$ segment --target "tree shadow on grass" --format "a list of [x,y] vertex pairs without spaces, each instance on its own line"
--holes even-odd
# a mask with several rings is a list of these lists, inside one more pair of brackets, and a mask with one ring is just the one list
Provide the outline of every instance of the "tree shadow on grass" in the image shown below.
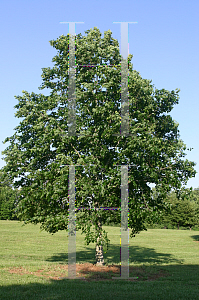
[[191,238],[195,241],[199,242],[199,235],[195,235],[191,236]]
[[[175,259],[171,254],[159,253],[154,250],[156,249],[136,246],[131,246],[129,256],[129,277],[139,277],[139,280],[154,280],[158,278],[168,276],[168,272],[162,270],[159,266],[161,265],[178,264],[182,264],[182,260]],[[115,276],[120,276],[121,265],[120,267],[120,246],[110,245],[108,252],[104,254],[105,266],[104,268],[96,267],[95,264],[95,249],[88,248],[87,246],[85,251],[76,251],[76,271],[79,275],[77,276],[86,276],[87,279],[110,279]],[[45,261],[56,263],[65,267],[66,272],[68,272],[68,253],[58,253],[45,260]]]
[[[176,263],[178,264],[183,262],[175,258],[170,254],[160,253],[156,252],[154,248],[150,248],[135,246],[131,246],[129,250],[129,264],[146,264],[155,265],[166,264]],[[113,264],[120,265],[120,246],[110,245],[107,253],[104,253],[104,259],[106,264]],[[95,264],[95,248],[92,249],[87,246],[84,251],[76,251],[76,263],[86,263],[84,262]],[[68,263],[68,253],[58,253],[45,260],[51,262],[56,262],[62,264]]]
[[[182,261],[175,258],[170,254],[158,253],[152,248],[148,248],[136,246],[131,246],[129,256],[129,277],[133,277],[133,280],[143,281],[144,280],[156,280],[161,277],[165,277],[170,276],[169,272],[160,268],[161,265],[178,264],[182,264]],[[76,252],[76,277],[84,277],[88,281],[108,280],[112,280],[112,277],[121,277],[120,254],[120,246],[110,245],[108,252],[104,256],[106,265],[102,267],[95,266],[95,248],[88,247],[84,250]],[[9,269],[10,274],[11,273],[20,275],[29,274],[42,277],[57,280],[68,276],[68,253],[58,253],[45,260],[52,263],[51,265],[40,266],[37,270],[33,271],[29,268],[18,267]]]

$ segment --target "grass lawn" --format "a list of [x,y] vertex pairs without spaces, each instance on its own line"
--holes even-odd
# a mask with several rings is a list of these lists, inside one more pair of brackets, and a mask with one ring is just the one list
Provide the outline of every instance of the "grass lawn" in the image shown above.
[[[75,299],[79,300],[108,299],[163,300],[192,300],[199,299],[199,231],[159,229],[150,229],[139,234],[134,238],[130,239],[129,255],[130,271],[130,276],[139,278],[133,281],[119,280],[111,280],[112,276],[119,276],[119,270],[115,274],[93,269],[92,273],[84,270],[85,280],[57,279],[61,277],[67,276],[68,251],[68,243],[67,232],[59,232],[53,235],[46,232],[40,232],[40,226],[29,224],[22,227],[23,222],[0,220],[0,300],[27,300],[31,299],[38,300]],[[105,255],[106,266],[114,265],[110,270],[119,269],[120,259],[120,227],[104,227],[108,232],[108,236],[111,241],[110,249]],[[85,246],[83,234],[78,230],[76,240],[76,261],[79,265],[87,263],[91,266],[95,263],[95,244]]]

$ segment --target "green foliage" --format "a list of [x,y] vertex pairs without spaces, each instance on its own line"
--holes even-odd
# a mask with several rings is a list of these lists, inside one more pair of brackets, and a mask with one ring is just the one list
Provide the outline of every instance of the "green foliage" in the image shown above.
[[2,171],[0,171],[0,220],[16,220],[17,218],[15,214],[15,203],[17,195],[17,193],[14,189],[13,191],[12,185],[10,181]]
[[[88,206],[88,197],[92,197],[92,204],[97,210],[87,210],[83,213],[76,211],[77,228],[86,233],[86,243],[95,242],[102,232],[102,241],[108,246],[108,240],[106,232],[92,231],[97,226],[99,218],[102,224],[120,223],[120,211],[99,210],[100,207],[120,207],[121,193],[120,189],[121,179],[120,169],[114,165],[129,165],[129,226],[132,230],[131,237],[143,230],[147,230],[145,223],[156,222],[160,217],[160,212],[170,207],[165,201],[168,192],[173,188],[179,191],[183,184],[187,183],[188,179],[195,176],[194,163],[184,159],[186,146],[179,137],[178,124],[174,121],[169,113],[179,101],[178,90],[173,91],[155,89],[150,80],[143,79],[138,72],[134,70],[131,63],[132,55],[128,56],[129,74],[128,88],[129,92],[129,112],[130,136],[113,136],[120,132],[120,110],[121,58],[118,41],[112,38],[110,30],[105,31],[103,39],[99,30],[96,28],[86,31],[86,36],[76,35],[76,105],[77,109],[76,122],[76,128],[77,136],[69,136],[67,120],[69,106],[67,98],[68,74],[68,56],[69,36],[61,36],[49,43],[59,52],[53,59],[54,67],[43,69],[41,90],[45,88],[51,89],[49,96],[22,91],[23,95],[15,97],[19,102],[14,106],[17,110],[15,116],[23,119],[15,129],[14,135],[5,139],[4,143],[11,142],[3,152],[6,162],[5,171],[11,179],[19,178],[14,184],[16,188],[21,187],[17,207],[17,216],[26,223],[41,223],[41,228],[51,233],[55,233],[59,230],[67,230],[68,222],[68,190],[69,164],[84,165],[76,167],[76,207]],[[81,67],[88,64],[111,64],[115,67]],[[153,199],[150,183],[156,184],[157,197]]]
[[192,199],[195,203],[199,205],[199,187],[197,188],[195,188],[192,192]]
[[[164,228],[173,229],[178,227],[179,230],[180,226],[182,228],[188,228],[190,229],[195,226],[199,226],[199,202],[196,201],[197,190],[192,191],[192,189],[193,188],[189,189],[182,188],[178,193],[172,192],[168,194],[167,199],[168,202],[171,208],[167,211],[163,211],[161,218],[159,222],[156,227],[152,226],[154,228],[159,228],[158,224],[162,226],[159,227]],[[154,195],[155,193],[155,188],[154,190]]]

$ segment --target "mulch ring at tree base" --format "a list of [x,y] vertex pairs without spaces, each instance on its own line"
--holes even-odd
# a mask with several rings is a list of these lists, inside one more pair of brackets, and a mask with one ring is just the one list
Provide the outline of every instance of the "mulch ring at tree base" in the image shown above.
[[[120,277],[120,266],[116,265],[102,266],[97,266],[93,264],[89,263],[84,263],[82,264],[76,264],[76,271],[77,277],[82,279],[82,280],[90,282],[91,281],[104,281],[113,280],[112,277]],[[67,278],[68,270],[68,265],[64,265],[58,264],[60,265],[47,266],[34,272],[30,271],[26,268],[21,267],[15,268],[4,269],[10,273],[22,275],[27,274],[31,274],[36,276],[43,277],[53,280],[62,280],[63,278]],[[137,267],[129,266],[129,277],[136,277],[136,279],[127,279],[130,281],[153,281],[158,279],[158,278],[170,276],[169,272],[165,270],[149,267],[141,266]]]

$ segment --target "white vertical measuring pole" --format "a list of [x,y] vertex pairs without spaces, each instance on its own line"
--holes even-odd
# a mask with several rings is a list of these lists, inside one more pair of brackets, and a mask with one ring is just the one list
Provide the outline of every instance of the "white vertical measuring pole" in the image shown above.
[[[69,76],[68,87],[68,136],[76,136],[76,102],[75,87],[76,89],[75,80],[76,73],[75,50],[75,23],[85,23],[83,22],[59,22],[62,23],[69,23],[69,67],[68,72]],[[75,202],[75,166],[70,164],[69,169],[69,221],[68,230],[69,234],[68,243],[68,277],[65,279],[76,279],[76,225]]]
[[128,32],[128,24],[131,23],[138,23],[136,22],[112,22],[115,23],[121,23],[121,57],[122,55],[121,62],[121,127],[120,134],[116,134],[116,136],[118,135],[125,136],[129,136],[129,111],[128,90],[128,57],[129,53]]
[[[137,279],[135,278],[129,278],[129,240],[128,217],[128,166],[121,166],[121,243],[120,248],[121,246],[121,266],[120,277],[113,277],[113,279]],[[128,89],[128,56],[129,52],[128,33],[128,23],[138,23],[136,22],[112,22],[115,23],[121,23],[121,54],[122,58],[121,63],[121,132],[121,136],[129,136],[129,120],[129,112]]]
[[75,23],[70,22],[69,25],[69,67],[68,71],[69,75],[68,88],[68,135],[71,136],[76,136],[76,97],[75,90],[76,86],[75,79],[76,74],[75,57]]
[[69,23],[69,64],[68,73],[69,77],[68,84],[68,135],[71,136],[76,136],[76,92],[75,94],[76,84],[75,82],[76,78],[76,71],[75,50],[75,38],[76,34],[75,31],[75,27],[76,23],[85,23],[83,22],[59,22],[62,23]]
[[128,90],[128,53],[128,23],[121,22],[121,53],[122,57],[121,64],[121,133],[122,137],[123,135],[125,136],[129,135],[129,111]]
[[75,166],[70,164],[69,169],[69,222],[68,229],[69,234],[68,243],[68,277],[71,278],[76,278],[76,223],[75,204]]
[[128,184],[128,165],[121,165],[121,231],[120,254],[121,266],[120,273],[120,277],[112,277],[112,279],[137,279],[137,277],[129,277],[129,239],[128,218],[128,199],[129,195]]
[[121,270],[120,272],[121,278],[128,278],[129,276],[129,239],[128,218],[128,166],[121,166]]

